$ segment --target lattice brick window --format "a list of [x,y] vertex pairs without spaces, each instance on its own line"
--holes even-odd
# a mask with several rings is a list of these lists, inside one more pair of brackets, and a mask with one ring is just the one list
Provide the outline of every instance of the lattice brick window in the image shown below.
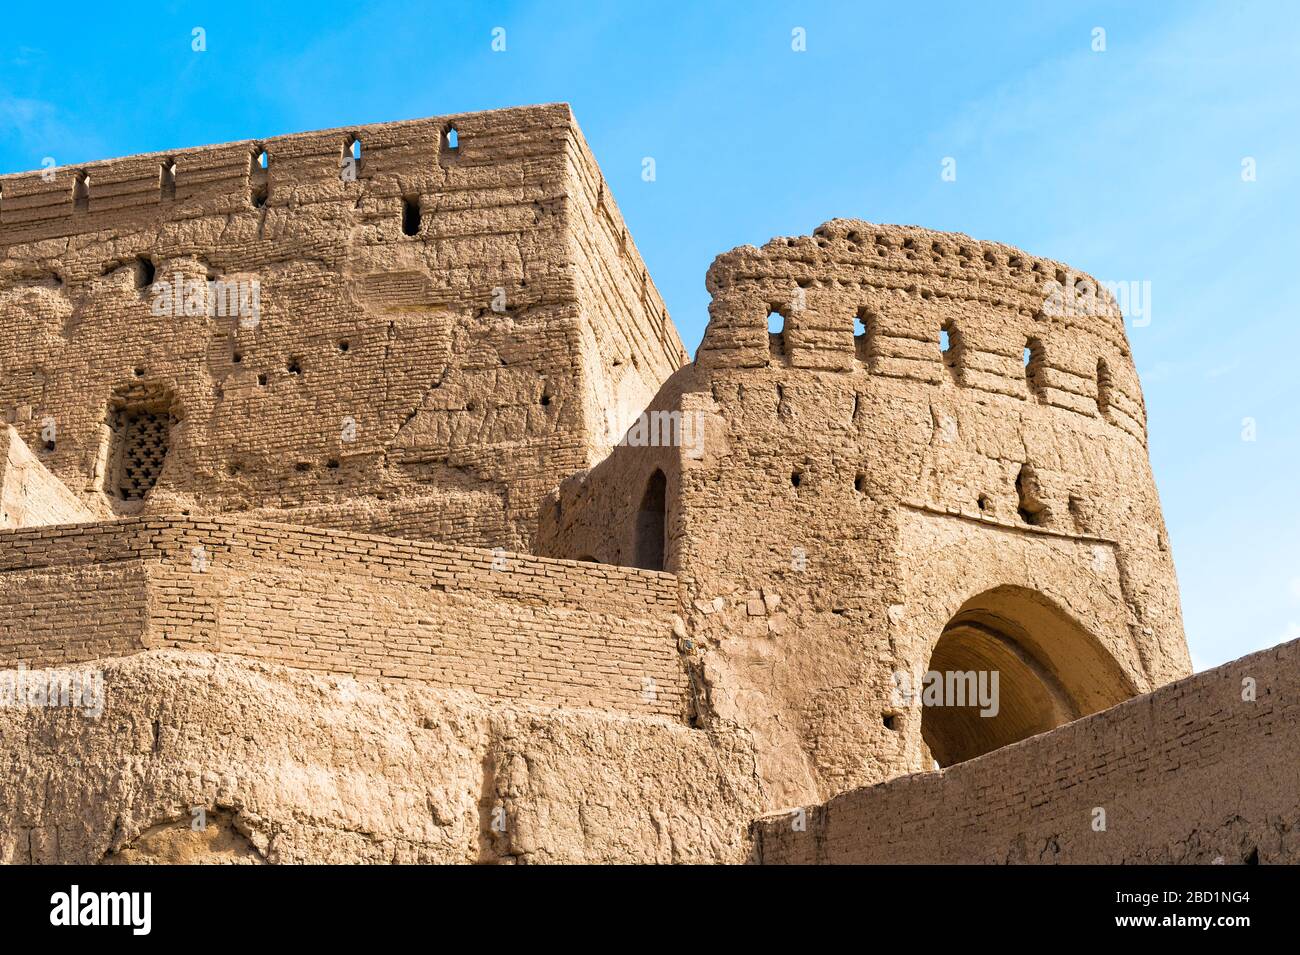
[[155,486],[161,473],[168,450],[172,420],[170,413],[164,409],[125,406],[114,411],[111,422],[114,433],[114,452],[112,461],[110,491],[123,500],[140,500]]

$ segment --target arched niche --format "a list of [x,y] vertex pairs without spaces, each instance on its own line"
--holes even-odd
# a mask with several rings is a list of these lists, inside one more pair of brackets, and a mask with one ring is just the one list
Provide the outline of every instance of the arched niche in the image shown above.
[[950,619],[935,643],[921,687],[922,739],[940,767],[968,760],[1114,705],[1136,694],[1136,687],[1099,641],[1057,604],[1031,589],[1004,585],[969,598]]

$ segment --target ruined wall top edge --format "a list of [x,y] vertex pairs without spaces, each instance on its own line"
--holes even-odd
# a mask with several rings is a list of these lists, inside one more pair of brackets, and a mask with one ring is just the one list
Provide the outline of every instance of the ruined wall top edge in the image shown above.
[[1065,295],[1067,312],[1071,301],[1087,300],[1093,330],[1117,343],[1124,339],[1123,316],[1112,290],[1103,282],[1064,263],[1032,255],[1002,243],[975,239],[962,233],[944,232],[917,226],[878,224],[859,219],[835,218],[815,228],[811,235],[773,238],[761,247],[741,246],[719,255],[708,270],[706,284],[714,299],[714,318],[730,292],[747,291],[774,295],[772,306],[784,306],[780,293],[823,286],[848,285],[854,282],[931,297],[960,299],[1052,319],[1053,300]]
[[77,163],[59,164],[54,170],[59,179],[51,181],[47,172],[41,169],[0,174],[5,196],[9,198],[11,186],[16,196],[42,192],[58,192],[67,177],[77,172],[100,173],[103,182],[119,182],[123,174],[134,174],[138,168],[143,172],[145,160],[186,159],[237,152],[243,158],[253,149],[265,149],[278,159],[311,155],[338,155],[340,144],[351,134],[365,141],[365,134],[381,133],[399,142],[416,144],[431,140],[436,142],[449,126],[465,133],[463,124],[470,123],[483,130],[497,127],[532,128],[567,128],[574,124],[572,111],[567,102],[458,113],[405,120],[347,126],[168,150],[163,150]]

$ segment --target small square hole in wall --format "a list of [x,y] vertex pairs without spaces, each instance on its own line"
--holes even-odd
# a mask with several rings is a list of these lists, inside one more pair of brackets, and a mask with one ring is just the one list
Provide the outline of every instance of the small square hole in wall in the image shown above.
[[137,257],[134,266],[134,272],[135,288],[143,290],[150,290],[154,283],[156,274],[156,268],[151,258],[143,255]]
[[897,714],[889,713],[884,713],[882,719],[884,728],[891,731],[896,731],[900,728],[899,723],[899,718]]

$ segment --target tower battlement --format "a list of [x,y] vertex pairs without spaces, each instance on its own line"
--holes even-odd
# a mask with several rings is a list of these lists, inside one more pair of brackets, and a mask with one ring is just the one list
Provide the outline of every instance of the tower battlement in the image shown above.
[[[628,441],[597,467],[562,484],[541,517],[539,545],[544,553],[669,569],[681,575],[690,605],[694,658],[718,714],[755,728],[760,760],[779,789],[835,791],[962,760],[1109,706],[1189,673],[1173,565],[1145,445],[1145,413],[1121,315],[1113,300],[1086,275],[1009,247],[922,229],[836,219],[807,235],[727,251],[709,269],[710,319],[696,362],[670,379],[649,407],[700,422],[701,440],[669,448]],[[998,719],[971,718],[971,710],[915,709],[900,688],[935,670],[1000,673],[1006,706]],[[1054,308],[1047,297],[1068,282],[1096,314]]]
[[[1034,257],[1005,245],[915,227],[887,226],[841,219],[828,222],[806,237],[774,239],[760,249],[742,247],[717,257],[708,274],[712,317],[698,359],[705,368],[748,368],[779,364],[796,368],[848,371],[865,366],[872,374],[937,384],[951,379],[974,391],[1027,399],[1103,419],[1145,444],[1145,411],[1119,308],[1104,284],[1063,264]],[[774,337],[769,331],[772,315],[779,315],[783,330]],[[947,352],[935,347],[942,333],[951,342]]]

